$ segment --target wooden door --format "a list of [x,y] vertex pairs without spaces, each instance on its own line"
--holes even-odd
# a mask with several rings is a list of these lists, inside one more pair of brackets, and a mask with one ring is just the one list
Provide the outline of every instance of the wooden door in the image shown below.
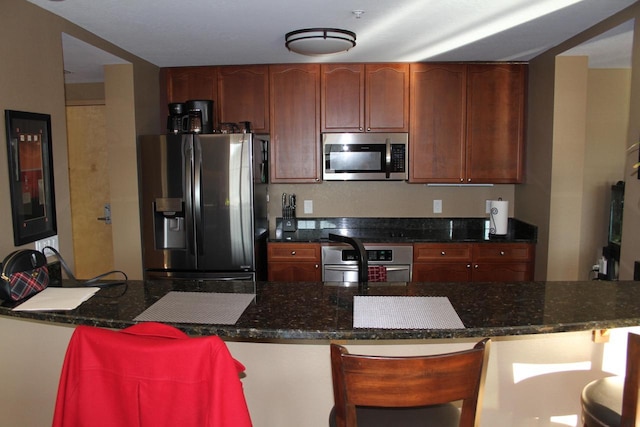
[[66,108],[67,124],[70,198],[71,207],[75,273],[77,278],[90,278],[114,269],[112,226],[97,219],[104,216],[104,204],[110,202],[110,189],[108,173],[109,169],[106,136],[105,105],[93,105],[91,106],[70,106]]
[[365,64],[365,125],[367,131],[378,132],[408,132],[409,124],[409,64],[398,63],[394,64]]
[[411,99],[410,117],[411,129],[410,135],[409,181],[417,183],[463,183],[465,178],[466,114],[466,64],[425,64],[411,64],[410,69]]
[[467,176],[473,183],[520,183],[523,178],[523,164],[526,75],[526,66],[521,64],[469,64],[468,69],[467,123]]
[[271,160],[270,174],[272,183],[288,183],[319,182],[321,177],[320,158],[320,64],[288,64],[270,66],[270,104]]
[[252,129],[255,133],[269,133],[269,112],[268,69],[267,65],[252,65],[250,66],[226,66],[218,68],[218,101],[219,123],[229,122],[234,123],[245,121],[251,121]]
[[364,132],[364,91],[365,77],[363,64],[321,64],[321,126],[323,132]]

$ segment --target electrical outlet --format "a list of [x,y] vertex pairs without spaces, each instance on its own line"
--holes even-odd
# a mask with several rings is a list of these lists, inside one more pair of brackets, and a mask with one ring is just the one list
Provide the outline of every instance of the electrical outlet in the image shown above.
[[43,248],[49,246],[55,249],[55,250],[59,250],[58,241],[58,236],[56,235],[51,237],[50,237],[36,241],[35,244],[35,249],[38,251],[42,251]]
[[442,200],[433,200],[433,213],[442,213]]
[[304,214],[312,214],[313,212],[313,201],[311,200],[304,200]]

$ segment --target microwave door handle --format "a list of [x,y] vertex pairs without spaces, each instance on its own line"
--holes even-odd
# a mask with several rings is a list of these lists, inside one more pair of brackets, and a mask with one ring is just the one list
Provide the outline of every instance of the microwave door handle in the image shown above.
[[388,179],[390,178],[391,168],[391,142],[390,138],[386,138],[386,153],[385,170],[386,178]]

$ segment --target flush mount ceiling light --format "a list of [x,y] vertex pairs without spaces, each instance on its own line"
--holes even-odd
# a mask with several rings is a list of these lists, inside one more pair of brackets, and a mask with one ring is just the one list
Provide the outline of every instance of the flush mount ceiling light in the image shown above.
[[286,42],[285,45],[289,50],[300,54],[314,56],[332,54],[347,51],[356,45],[356,33],[349,31],[340,29],[326,28],[311,28],[293,31],[286,34],[285,38]]

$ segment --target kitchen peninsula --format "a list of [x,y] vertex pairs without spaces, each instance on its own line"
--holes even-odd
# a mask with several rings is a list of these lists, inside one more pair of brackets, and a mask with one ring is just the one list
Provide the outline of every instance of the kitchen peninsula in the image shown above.
[[[592,343],[590,331],[612,328],[612,342],[622,342],[625,331],[640,324],[640,282],[612,282],[596,281],[574,282],[468,283],[413,283],[395,286],[370,284],[366,296],[446,296],[464,324],[464,329],[424,329],[406,330],[353,328],[353,299],[359,292],[357,287],[327,286],[320,282],[262,282],[258,283],[160,280],[143,282],[138,281],[103,289],[77,309],[66,312],[17,312],[5,303],[0,309],[3,337],[3,376],[9,383],[18,382],[29,372],[28,378],[38,378],[37,383],[21,385],[38,396],[44,415],[37,415],[33,410],[7,411],[3,417],[21,420],[51,416],[62,359],[74,325],[83,324],[119,329],[134,324],[137,316],[171,291],[252,293],[256,296],[234,325],[198,324],[178,324],[174,325],[193,336],[215,334],[225,339],[233,355],[247,367],[244,388],[255,427],[326,426],[332,399],[328,343],[338,340],[358,352],[385,354],[429,354],[467,348],[482,337],[493,337],[486,391],[482,426],[523,426],[532,419],[578,413],[579,390],[591,379],[608,375],[599,359],[603,358],[602,344]],[[514,377],[516,367],[525,364],[547,366],[577,361],[590,364],[586,371],[572,371],[569,367],[528,381]],[[18,392],[5,389],[8,402]],[[554,390],[542,399],[540,390]],[[41,420],[29,425],[43,425]]]

